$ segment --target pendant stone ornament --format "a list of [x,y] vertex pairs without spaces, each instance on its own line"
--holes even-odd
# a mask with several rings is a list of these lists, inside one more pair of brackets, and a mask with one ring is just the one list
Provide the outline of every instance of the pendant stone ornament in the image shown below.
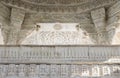
[[57,30],[61,30],[62,28],[61,24],[58,23],[54,25],[54,29]]

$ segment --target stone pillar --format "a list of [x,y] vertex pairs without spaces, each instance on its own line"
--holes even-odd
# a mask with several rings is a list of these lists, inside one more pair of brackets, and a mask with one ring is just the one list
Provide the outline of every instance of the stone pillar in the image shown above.
[[95,10],[91,12],[91,15],[96,29],[98,36],[98,44],[108,44],[109,43],[108,38],[108,36],[106,30],[106,15],[105,8],[102,8]]

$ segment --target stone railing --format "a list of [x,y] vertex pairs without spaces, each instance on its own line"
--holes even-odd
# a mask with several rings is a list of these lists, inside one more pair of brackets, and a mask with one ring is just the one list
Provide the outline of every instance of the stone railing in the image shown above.
[[77,64],[92,63],[120,63],[120,46],[101,46],[103,45],[98,46],[94,45],[95,46],[83,45],[52,45],[41,45],[37,46],[35,45],[31,46],[26,45],[16,46],[12,45],[2,46],[1,44],[0,49],[0,61],[1,65],[3,63],[31,63],[29,64],[34,63],[50,63],[71,64]]

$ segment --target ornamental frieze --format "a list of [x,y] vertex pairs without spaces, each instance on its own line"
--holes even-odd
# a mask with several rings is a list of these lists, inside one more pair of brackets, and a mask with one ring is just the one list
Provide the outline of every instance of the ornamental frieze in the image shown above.
[[[86,1],[82,0],[72,0],[74,1],[69,0],[72,2],[70,4],[68,0],[66,0],[62,2],[59,2],[63,0],[53,0],[52,4],[49,0],[42,1],[44,0],[39,1],[39,0],[36,1],[36,0],[35,1],[27,0],[28,1],[24,0],[2,0],[3,3],[7,5],[23,9],[34,12],[56,12],[67,13],[65,12],[69,13],[69,12],[73,13],[77,12],[78,13],[86,12],[86,11],[101,7],[102,6],[107,6],[112,4],[120,0],[84,0]],[[73,1],[73,5],[72,3]]]

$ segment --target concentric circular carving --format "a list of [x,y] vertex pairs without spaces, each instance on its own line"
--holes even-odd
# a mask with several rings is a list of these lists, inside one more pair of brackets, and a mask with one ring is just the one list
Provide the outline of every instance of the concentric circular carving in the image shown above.
[[68,44],[66,45],[77,44],[92,44],[92,43],[90,38],[86,38],[82,39],[82,38],[84,35],[83,33],[83,36],[81,32],[69,31],[53,31],[55,32],[51,31],[52,32],[48,31],[39,31],[37,32],[33,34],[32,34],[23,41],[22,44],[32,44],[33,45],[34,44],[39,45],[37,44],[42,45],[64,45]]

